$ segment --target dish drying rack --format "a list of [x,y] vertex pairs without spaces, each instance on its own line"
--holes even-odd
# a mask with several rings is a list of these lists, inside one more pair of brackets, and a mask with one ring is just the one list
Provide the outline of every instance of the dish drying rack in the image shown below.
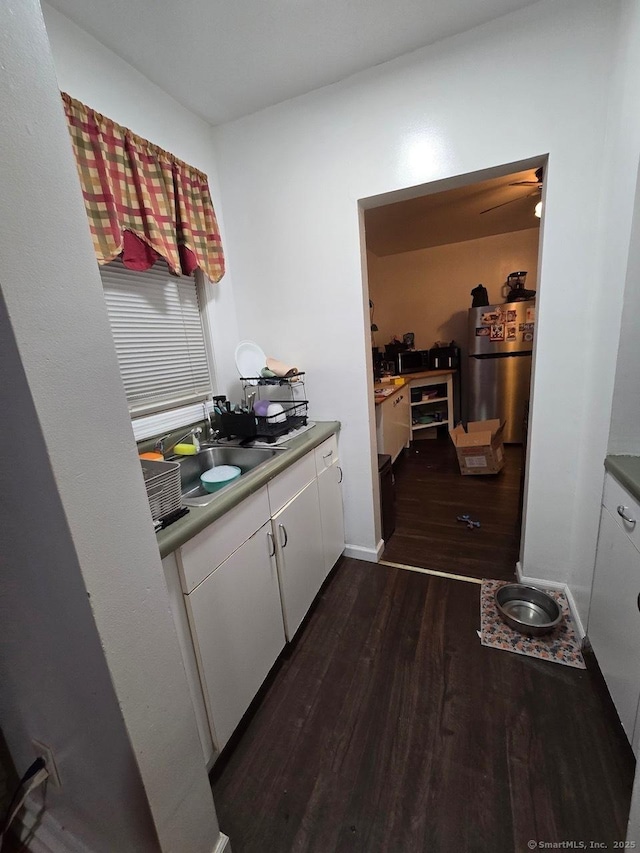
[[181,489],[180,464],[175,462],[140,459],[148,499],[153,521],[156,522],[178,511],[181,507]]
[[[308,424],[308,401],[306,397],[304,371],[289,377],[241,377],[244,407],[249,412],[223,412],[220,418],[222,432],[229,438],[234,437],[245,439],[258,439],[268,442],[272,442],[279,437]],[[271,416],[261,416],[253,413],[253,404],[259,400],[267,400],[271,403],[280,403],[284,412]]]

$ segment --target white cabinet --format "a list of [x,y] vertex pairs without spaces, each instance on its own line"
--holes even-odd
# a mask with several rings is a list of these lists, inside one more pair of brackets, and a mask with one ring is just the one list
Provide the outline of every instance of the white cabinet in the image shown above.
[[[636,721],[636,717],[640,695],[640,613],[638,607],[638,597],[640,593],[640,553],[633,540],[640,532],[640,506],[614,479],[607,475],[601,519],[588,628],[589,638],[625,731],[636,752],[640,734]],[[636,524],[627,523],[619,512],[637,520]]]
[[316,595],[326,575],[317,481],[314,479],[273,517],[273,533],[276,544],[278,569],[286,634],[288,641],[293,638]]
[[185,604],[185,597],[182,590],[175,554],[169,554],[162,560],[162,564],[169,595],[170,606],[175,625],[186,674],[205,762],[208,769],[212,766],[216,751],[214,747],[210,725],[204,699],[202,686]]
[[336,438],[333,436],[316,449],[315,453],[322,534],[325,566],[325,576],[329,573],[344,550],[345,541],[344,534],[344,522],[341,484],[343,477],[342,469],[339,463]]
[[378,452],[382,454],[389,454],[395,460],[403,448],[409,446],[411,431],[410,408],[410,395],[409,386],[407,385],[391,394],[376,406],[377,438]]
[[273,480],[208,526],[163,561],[171,598],[172,611],[179,636],[207,765],[212,761],[213,744],[219,753],[243,716],[285,644],[285,637],[292,640],[328,573],[344,549],[344,529],[337,441],[335,434],[277,475]]
[[187,595],[206,577],[253,534],[259,528],[269,520],[270,516],[268,493],[266,486],[229,511],[183,545],[180,549],[178,563],[183,591]]
[[222,749],[242,717],[285,644],[282,614],[275,560],[270,554],[272,550],[270,523],[267,523],[211,573],[185,598],[208,711],[218,749]]

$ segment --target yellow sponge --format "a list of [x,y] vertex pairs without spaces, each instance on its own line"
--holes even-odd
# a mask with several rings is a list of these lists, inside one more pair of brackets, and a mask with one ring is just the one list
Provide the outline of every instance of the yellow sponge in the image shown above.
[[179,443],[173,448],[173,452],[177,455],[195,455],[197,451],[197,447],[193,444],[185,443]]

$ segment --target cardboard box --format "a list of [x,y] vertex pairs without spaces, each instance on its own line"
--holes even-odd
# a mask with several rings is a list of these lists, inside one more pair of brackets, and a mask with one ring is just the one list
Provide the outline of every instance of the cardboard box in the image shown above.
[[505,422],[496,419],[468,423],[466,432],[462,425],[457,426],[449,432],[456,449],[461,475],[493,474],[498,473],[504,465],[504,451],[502,435]]

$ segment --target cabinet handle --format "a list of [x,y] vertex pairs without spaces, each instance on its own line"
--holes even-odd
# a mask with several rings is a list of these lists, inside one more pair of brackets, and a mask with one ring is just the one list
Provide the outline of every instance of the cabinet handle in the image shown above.
[[275,542],[273,536],[271,532],[267,532],[267,539],[270,545],[269,557],[274,557],[276,552]]
[[637,599],[637,604],[639,611],[640,609],[640,594],[639,592]]
[[327,454],[323,455],[323,459],[326,459],[332,456],[333,452],[333,450],[330,450]]
[[286,529],[284,525],[283,524],[279,524],[278,526],[284,536],[284,541],[283,541],[281,536],[281,541],[282,549],[286,547],[288,541],[288,537]]
[[338,483],[342,483],[343,479],[343,471],[341,467],[339,466],[337,466],[337,467],[339,474],[339,478]]
[[627,507],[623,505],[619,505],[617,508],[617,512],[622,519],[631,525],[635,526],[637,520],[626,514]]

